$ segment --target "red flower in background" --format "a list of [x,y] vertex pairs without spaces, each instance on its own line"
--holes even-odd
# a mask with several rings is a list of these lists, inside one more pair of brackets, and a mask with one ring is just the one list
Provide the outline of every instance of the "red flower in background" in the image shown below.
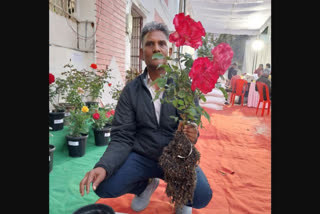
[[211,52],[213,56],[213,63],[214,69],[220,74],[218,75],[223,75],[226,71],[230,65],[233,57],[234,53],[231,47],[226,43],[221,43],[215,47],[211,50]]
[[107,119],[108,118],[113,115],[114,115],[115,111],[113,110],[108,111],[106,114]]
[[94,69],[97,69],[97,65],[95,64],[91,64],[90,67]]
[[98,113],[94,113],[93,116],[94,119],[97,120],[100,118],[100,114]]
[[49,85],[53,83],[54,81],[55,83],[55,76],[53,74],[49,73]]
[[174,43],[177,47],[181,46],[186,45],[190,46],[196,49],[200,46],[202,45],[202,36],[205,36],[206,33],[200,21],[199,22],[195,22],[189,15],[185,16],[184,13],[178,13],[180,14],[176,14],[173,23],[175,27],[176,31],[169,35],[169,41]]
[[110,83],[108,83],[108,85],[110,88],[112,84]]
[[193,92],[197,88],[203,93],[205,94],[211,91],[215,86],[216,81],[219,77],[219,73],[215,70],[211,61],[206,57],[200,57],[195,60],[194,61],[191,69],[189,73],[190,78],[192,78],[192,82],[191,89]]

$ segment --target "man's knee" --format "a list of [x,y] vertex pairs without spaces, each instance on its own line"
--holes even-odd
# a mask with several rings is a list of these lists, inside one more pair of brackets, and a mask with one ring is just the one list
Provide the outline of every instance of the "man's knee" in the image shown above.
[[118,197],[124,194],[122,190],[116,185],[102,185],[100,184],[94,192],[101,198],[113,198]]
[[208,205],[212,198],[212,189],[209,187],[207,191],[201,193],[201,195],[198,195],[196,199],[195,197],[192,205],[193,208],[200,209],[206,207]]

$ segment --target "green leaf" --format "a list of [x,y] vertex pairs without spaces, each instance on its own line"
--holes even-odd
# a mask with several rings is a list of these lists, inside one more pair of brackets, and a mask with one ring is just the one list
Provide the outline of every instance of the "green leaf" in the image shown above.
[[185,62],[185,66],[191,68],[193,63],[193,59],[191,58]]
[[177,107],[178,100],[173,100],[172,103],[174,107]]
[[156,53],[152,55],[152,59],[164,59],[164,55],[163,55],[160,53]]
[[170,118],[174,119],[175,121],[176,122],[177,122],[179,118],[174,116],[170,116]]
[[187,93],[184,91],[182,90],[178,92],[178,96],[181,98],[185,98],[183,97],[187,96]]
[[200,96],[200,99],[204,102],[206,102],[206,98],[202,93]]
[[202,112],[205,118],[210,122],[210,116],[204,109],[203,112]]
[[157,67],[160,68],[158,67],[164,68],[166,72],[170,72],[172,70],[170,66],[166,64],[161,64]]
[[178,104],[180,105],[184,105],[184,104],[183,100],[178,100]]

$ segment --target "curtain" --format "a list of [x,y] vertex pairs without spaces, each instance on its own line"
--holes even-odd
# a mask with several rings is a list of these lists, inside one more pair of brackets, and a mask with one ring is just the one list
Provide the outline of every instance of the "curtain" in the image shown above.
[[263,64],[264,69],[267,63],[270,63],[272,66],[271,59],[271,46],[270,37],[265,37],[263,36],[259,39],[263,40],[264,44],[264,45],[261,50],[253,50],[252,46],[252,42],[256,39],[251,39],[246,41],[244,58],[243,63],[242,69],[242,73],[246,73],[253,74],[254,70],[258,68],[259,64]]

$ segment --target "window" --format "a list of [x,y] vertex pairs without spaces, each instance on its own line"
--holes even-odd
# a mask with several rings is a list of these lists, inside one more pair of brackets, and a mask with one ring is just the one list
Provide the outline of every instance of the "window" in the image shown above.
[[76,9],[75,11],[76,5],[76,0],[49,0],[49,9],[59,15],[64,16],[74,21],[76,21],[75,15]]
[[138,71],[139,73],[142,69],[141,60],[139,57],[140,41],[140,34],[142,23],[142,17],[133,17],[132,26],[131,48],[131,68]]

